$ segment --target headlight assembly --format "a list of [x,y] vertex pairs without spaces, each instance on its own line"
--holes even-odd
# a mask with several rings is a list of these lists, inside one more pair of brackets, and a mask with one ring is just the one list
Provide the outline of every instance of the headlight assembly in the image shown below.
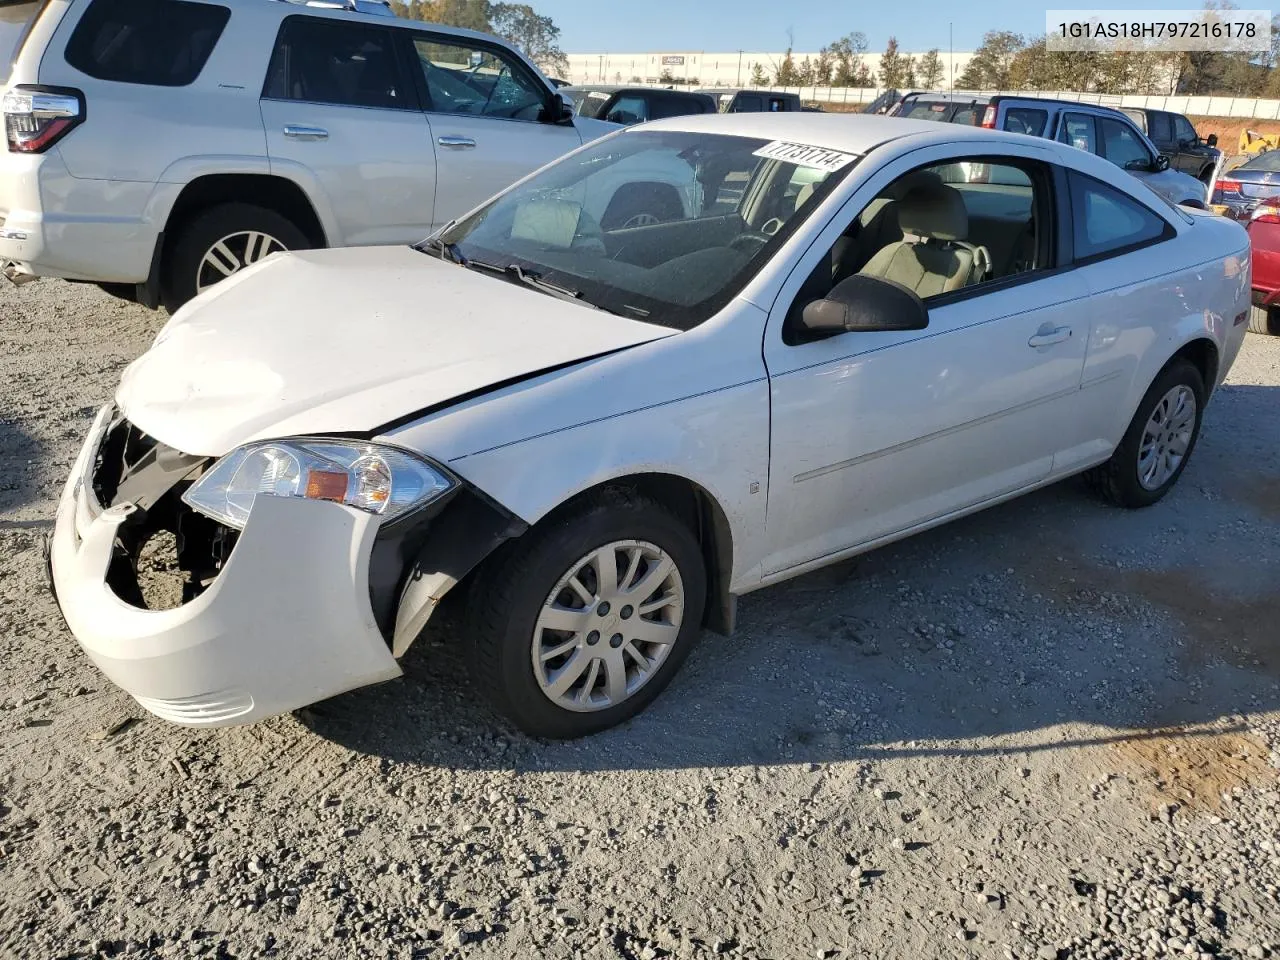
[[449,476],[423,459],[400,449],[357,441],[302,439],[253,443],[236,449],[216,462],[181,498],[192,508],[234,529],[244,529],[255,498],[259,495],[333,501],[381,516],[387,522],[441,496],[455,484]]

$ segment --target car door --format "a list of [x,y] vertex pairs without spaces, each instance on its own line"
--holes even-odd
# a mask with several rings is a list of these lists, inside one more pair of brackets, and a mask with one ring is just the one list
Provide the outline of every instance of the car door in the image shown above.
[[[1045,480],[1074,413],[1087,337],[1087,311],[1081,279],[1059,264],[1062,176],[1036,148],[1002,148],[1001,156],[960,154],[955,147],[931,147],[889,163],[862,185],[801,259],[781,291],[770,314],[764,352],[770,383],[772,415],[766,577],[921,526]],[[894,195],[904,174],[939,178],[938,188],[960,191],[971,224],[980,224],[984,236],[969,233],[969,243],[992,242],[992,278],[924,300],[930,316],[927,329],[901,332],[848,332],[815,340],[795,331],[797,312],[821,288],[824,269],[840,279],[842,251],[860,247],[844,238],[863,209]],[[997,226],[1014,229],[1024,242],[996,255]],[[899,220],[913,192],[909,190],[894,202]],[[972,170],[985,170],[990,182],[969,182]]]
[[1206,152],[1199,147],[1198,135],[1190,122],[1184,115],[1172,114],[1174,140],[1176,144],[1176,157],[1173,164],[1176,168],[1193,176],[1197,176],[1206,159]]
[[420,110],[416,89],[397,54],[394,28],[305,16],[286,17],[278,35],[260,105],[272,172],[299,183],[321,210],[322,219],[329,223],[330,246],[407,243],[423,239],[434,219],[436,164],[429,128]]
[[509,50],[482,40],[411,30],[411,53],[436,150],[438,189],[435,218],[438,225],[462,215],[532,171],[581,145],[582,139],[574,125],[543,121],[558,107],[551,92],[522,61]]
[[[1194,304],[1167,278],[1168,258],[1161,245],[1177,235],[1167,217],[1115,185],[1072,170],[1069,179],[1072,268],[1091,294],[1087,313],[1088,347],[1081,383],[1078,414],[1065,427],[1055,469],[1064,470],[1091,465],[1111,452],[1132,411],[1126,409],[1126,398],[1132,394],[1139,363],[1150,355],[1151,345],[1167,335],[1166,325],[1176,322],[1180,313],[1194,312]],[[1153,295],[1163,300],[1163,307],[1152,308]]]

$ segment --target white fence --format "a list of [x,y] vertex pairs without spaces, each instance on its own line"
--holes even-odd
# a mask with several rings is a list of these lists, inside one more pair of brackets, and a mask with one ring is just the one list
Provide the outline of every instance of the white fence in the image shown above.
[[[991,96],[997,94],[1055,98],[1115,107],[1137,107],[1163,110],[1193,116],[1230,117],[1272,120],[1280,120],[1280,100],[1218,96],[1150,95],[1114,95],[1065,91],[957,91],[956,95]],[[869,104],[885,91],[881,88],[802,87],[769,87],[765,89],[796,93],[805,101],[852,105]],[[716,88],[707,86],[691,86],[680,88],[713,92]]]

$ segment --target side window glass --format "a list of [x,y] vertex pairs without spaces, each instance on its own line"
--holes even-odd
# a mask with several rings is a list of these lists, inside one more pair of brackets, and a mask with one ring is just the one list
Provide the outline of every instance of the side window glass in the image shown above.
[[1139,245],[1155,242],[1165,237],[1171,229],[1166,222],[1155,213],[1111,186],[1072,171],[1070,177],[1073,217],[1074,259],[1083,260],[1118,252]]
[[1174,116],[1175,135],[1176,139],[1180,144],[1192,142],[1196,141],[1196,134],[1194,129],[1188,120],[1184,116],[1178,115]]
[[1063,117],[1058,137],[1059,141],[1073,146],[1091,153],[1098,153],[1093,116],[1067,113]]
[[65,58],[68,64],[89,76],[102,80],[161,86],[186,86],[195,80],[209,58],[229,19],[230,11],[227,7],[173,0],[94,0],[79,21],[67,43]]
[[1043,135],[1048,116],[1046,110],[1020,107],[1011,107],[1006,112],[1003,127],[1005,131],[1021,133],[1039,137]]
[[733,108],[735,112],[763,112],[763,103],[761,97],[752,95],[753,96],[739,96]]
[[1043,165],[1030,162],[997,162],[976,158],[936,164],[912,170],[891,183],[847,224],[846,228],[806,280],[790,309],[786,327],[796,331],[805,305],[828,294],[845,279],[857,275],[877,277],[905,285],[925,300],[1051,267],[1052,206],[1048,192],[1049,177]]
[[648,106],[644,98],[637,96],[625,96],[619,98],[610,109],[608,114],[605,118],[607,121],[625,125],[632,125],[644,122],[650,119]]
[[528,73],[513,62],[487,48],[435,39],[416,38],[414,42],[418,60],[424,72],[430,102],[427,109],[439,113],[453,113],[514,120],[537,121],[544,107],[546,92]]
[[285,21],[274,51],[263,96],[267,98],[374,108],[412,108],[415,104],[402,82],[395,55],[392,36],[388,30],[351,23],[293,17]]
[[1153,141],[1160,143],[1167,143],[1173,139],[1171,117],[1165,112],[1153,112],[1148,115],[1149,119],[1149,135]]
[[1103,156],[1116,165],[1128,170],[1145,170],[1151,166],[1152,158],[1146,145],[1128,125],[1118,120],[1100,117],[1099,121],[1104,149]]

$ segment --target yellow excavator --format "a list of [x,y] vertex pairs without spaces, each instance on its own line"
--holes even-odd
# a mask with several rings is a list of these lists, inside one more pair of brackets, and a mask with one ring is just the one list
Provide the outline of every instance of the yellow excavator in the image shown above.
[[1238,153],[1253,157],[1272,150],[1280,149],[1280,134],[1263,134],[1254,130],[1245,129],[1240,135],[1238,147]]

